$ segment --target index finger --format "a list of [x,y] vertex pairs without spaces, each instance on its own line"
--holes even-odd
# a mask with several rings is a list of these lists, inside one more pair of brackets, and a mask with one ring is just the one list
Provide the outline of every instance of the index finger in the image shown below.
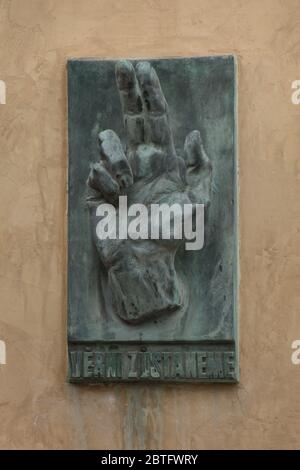
[[124,117],[124,122],[127,138],[129,150],[135,150],[138,145],[144,142],[144,121],[142,113],[143,111],[143,105],[138,83],[133,66],[128,60],[122,60],[117,62],[115,69],[116,80],[120,96]]

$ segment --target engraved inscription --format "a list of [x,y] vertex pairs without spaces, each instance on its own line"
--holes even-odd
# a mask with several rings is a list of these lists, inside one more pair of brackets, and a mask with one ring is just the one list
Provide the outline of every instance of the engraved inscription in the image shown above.
[[220,379],[235,380],[235,353],[232,351],[194,351],[190,352],[182,351],[169,351],[141,352],[137,351],[119,352],[109,352],[72,350],[70,353],[70,379],[89,379],[96,381],[99,379],[118,379],[133,380],[154,379],[179,380]]

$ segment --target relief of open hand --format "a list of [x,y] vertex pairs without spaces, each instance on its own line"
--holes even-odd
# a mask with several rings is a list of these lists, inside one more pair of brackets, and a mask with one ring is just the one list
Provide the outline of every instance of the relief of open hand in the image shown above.
[[210,200],[212,170],[210,161],[205,152],[199,131],[192,131],[185,139],[183,158],[176,154],[168,113],[168,107],[157,74],[149,62],[139,62],[135,69],[129,61],[119,61],[116,65],[116,79],[122,105],[127,141],[125,153],[118,136],[111,129],[99,133],[100,153],[100,161],[92,165],[88,181],[88,198],[93,236],[100,258],[108,272],[108,280],[114,308],[119,317],[129,323],[136,323],[162,315],[184,307],[184,294],[179,285],[174,265],[175,255],[183,240],[173,239],[122,239],[99,239],[96,234],[96,228],[99,218],[96,213],[100,203],[107,202],[114,205],[118,211],[118,196],[127,195],[128,207],[132,204],[141,203],[148,207],[152,204],[203,204],[208,208]]

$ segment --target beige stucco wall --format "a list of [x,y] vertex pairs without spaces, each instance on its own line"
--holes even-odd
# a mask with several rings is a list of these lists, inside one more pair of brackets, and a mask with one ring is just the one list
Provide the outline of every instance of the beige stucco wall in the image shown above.
[[[0,78],[7,84],[7,104],[0,106],[0,337],[7,344],[7,365],[0,365],[0,448],[201,448],[300,448],[300,367],[291,363],[291,342],[300,337],[300,108],[291,103],[291,82],[300,78],[300,4],[297,0],[0,0]],[[85,388],[66,384],[66,168],[67,164],[66,115],[66,61],[68,57],[144,57],[193,56],[236,53],[239,66],[240,254],[240,349],[241,380],[238,386],[212,385],[125,385]]]

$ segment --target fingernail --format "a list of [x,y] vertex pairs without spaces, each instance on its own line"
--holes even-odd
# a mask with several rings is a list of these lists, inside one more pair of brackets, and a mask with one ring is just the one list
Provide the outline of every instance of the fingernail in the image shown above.
[[122,90],[126,89],[131,88],[134,86],[135,80],[135,74],[134,69],[130,61],[125,60],[121,60],[116,63],[115,70],[116,77],[118,88]]
[[142,61],[144,62],[139,62],[136,67],[136,70],[138,78],[141,84],[142,84],[148,81],[153,73],[153,71],[150,63],[146,61]]

